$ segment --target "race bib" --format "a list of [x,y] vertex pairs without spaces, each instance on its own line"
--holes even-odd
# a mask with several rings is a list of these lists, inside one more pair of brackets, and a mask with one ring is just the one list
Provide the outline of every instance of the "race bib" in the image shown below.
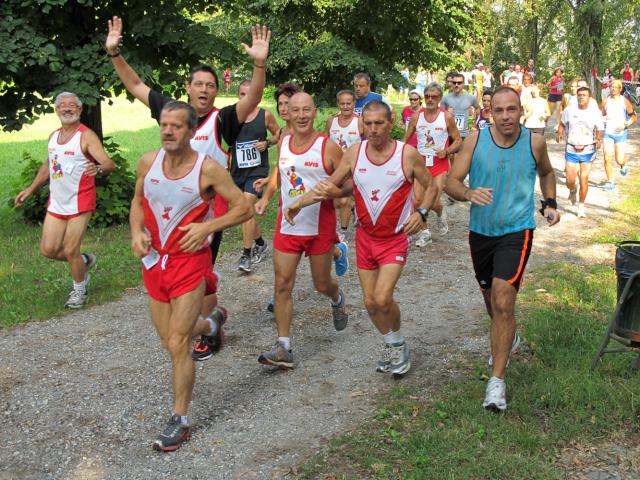
[[466,131],[467,129],[467,115],[463,114],[455,114],[455,119],[456,127],[461,131]]
[[160,259],[160,255],[159,254],[155,249],[151,248],[149,253],[141,259],[144,266],[147,271],[157,264]]
[[425,165],[428,167],[433,167],[434,165],[434,155],[432,154],[425,156]]
[[236,155],[238,168],[249,168],[257,166],[261,164],[261,158],[260,153],[255,147],[259,140],[251,140],[253,141],[241,142],[236,142]]

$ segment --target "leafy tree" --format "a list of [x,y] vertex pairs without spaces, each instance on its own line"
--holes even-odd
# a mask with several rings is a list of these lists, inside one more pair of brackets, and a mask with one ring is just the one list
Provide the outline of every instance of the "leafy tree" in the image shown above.
[[61,91],[71,91],[77,93],[85,104],[82,120],[102,137],[99,100],[124,91],[103,48],[108,19],[113,15],[123,15],[125,23],[123,52],[145,82],[155,86],[169,85],[170,94],[181,94],[183,88],[181,76],[188,66],[209,55],[211,47],[206,28],[192,20],[187,14],[214,10],[217,4],[203,0],[160,0],[152,2],[136,0],[32,0],[4,0],[0,22],[0,124],[6,131],[19,130],[24,124],[33,122],[41,114],[52,111],[51,98]]

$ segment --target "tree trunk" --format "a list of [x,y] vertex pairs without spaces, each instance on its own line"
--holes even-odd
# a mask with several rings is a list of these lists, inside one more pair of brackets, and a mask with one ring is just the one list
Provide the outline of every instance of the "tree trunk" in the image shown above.
[[96,106],[92,107],[91,106],[83,105],[83,108],[81,116],[81,122],[94,131],[98,136],[101,141],[103,140],[102,123],[101,114],[101,105],[99,101]]

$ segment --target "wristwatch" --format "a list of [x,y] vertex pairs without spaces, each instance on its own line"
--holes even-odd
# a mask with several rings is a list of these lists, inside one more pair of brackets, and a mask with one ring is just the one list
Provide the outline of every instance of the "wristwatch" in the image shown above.
[[423,208],[417,208],[416,211],[421,217],[423,222],[426,222],[428,213],[427,209]]

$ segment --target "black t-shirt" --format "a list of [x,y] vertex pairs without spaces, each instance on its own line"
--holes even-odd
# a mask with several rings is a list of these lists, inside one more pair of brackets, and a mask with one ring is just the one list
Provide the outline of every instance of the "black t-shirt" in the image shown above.
[[[220,143],[221,138],[229,147],[234,144],[238,136],[243,125],[238,120],[236,109],[236,103],[220,109],[216,121],[216,131],[217,139]],[[154,90],[150,90],[148,99],[152,117],[159,123],[160,115],[162,108],[169,102],[174,100]],[[198,117],[198,126],[202,125],[210,112],[204,116]]]

